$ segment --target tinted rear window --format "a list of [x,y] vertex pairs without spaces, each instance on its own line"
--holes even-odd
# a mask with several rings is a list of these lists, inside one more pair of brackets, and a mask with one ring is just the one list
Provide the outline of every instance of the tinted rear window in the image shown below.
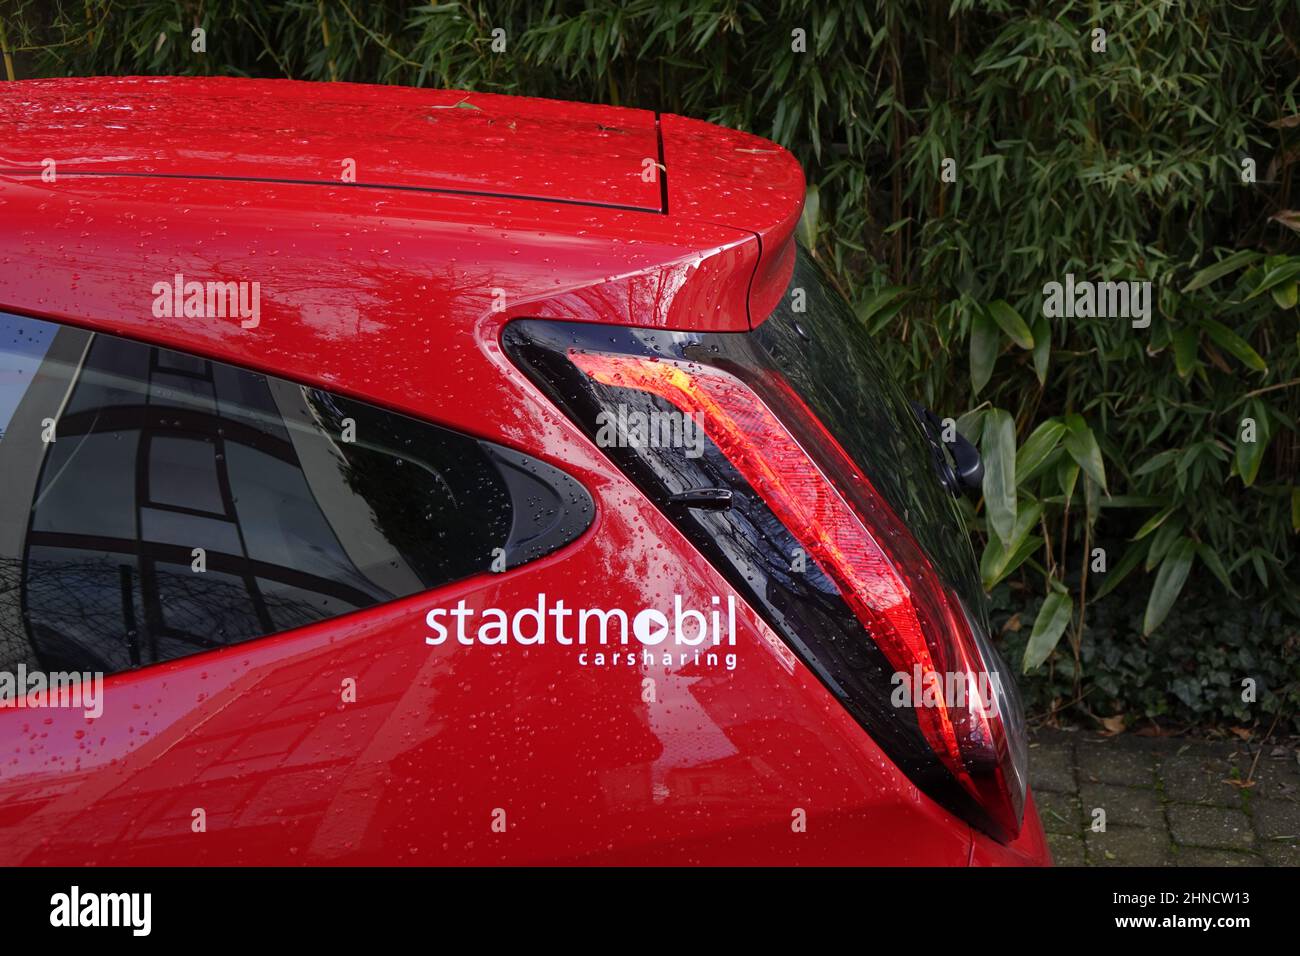
[[982,618],[984,602],[972,546],[960,509],[935,472],[932,452],[914,412],[881,357],[879,348],[818,264],[800,247],[790,286],[772,315],[752,334],[757,343],[849,453],[973,611]]

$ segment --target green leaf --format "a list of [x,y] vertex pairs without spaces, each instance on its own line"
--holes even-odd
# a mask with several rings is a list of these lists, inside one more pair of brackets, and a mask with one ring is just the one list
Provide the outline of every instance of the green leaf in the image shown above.
[[1042,515],[1042,504],[1031,500],[1022,504],[1017,514],[1016,523],[1009,542],[1004,543],[995,535],[990,535],[981,559],[980,568],[982,582],[986,592],[1018,567],[1042,543],[1042,539],[1030,535]]
[[1300,533],[1300,487],[1293,487],[1291,491],[1291,520],[1293,531]]
[[965,168],[969,172],[975,172],[997,162],[1003,158],[997,154],[987,154],[972,162]]
[[1051,470],[1055,475],[1055,468],[1061,460],[1068,457],[1062,448],[1058,445],[1056,449],[1049,453],[1046,458],[1037,464],[1027,473],[1023,473],[1017,467],[1017,481],[1019,486],[1029,487],[1033,480]]
[[981,451],[985,467],[983,479],[983,492],[990,528],[1003,543],[1009,543],[1014,532],[1017,514],[1015,474],[1016,470],[1014,424],[1010,413],[1000,409],[991,409],[986,416]]
[[1181,449],[1168,449],[1153,456],[1133,472],[1134,478],[1163,469],[1180,454]]
[[1184,293],[1194,291],[1207,285],[1219,278],[1245,267],[1260,258],[1260,253],[1249,250],[1241,250],[1210,266],[1196,273],[1188,285],[1183,288]]
[[1049,418],[1038,426],[1020,447],[1016,454],[1016,472],[1022,482],[1057,446],[1067,427],[1059,419]]
[[1230,594],[1236,596],[1237,592],[1231,583],[1229,576],[1216,551],[1205,542],[1199,542],[1197,546],[1197,554],[1206,566],[1211,571]]
[[1100,514],[1101,508],[1101,494],[1098,484],[1085,474],[1084,482],[1085,516],[1089,527],[1094,526]]
[[870,334],[874,336],[880,333],[898,314],[906,304],[906,298],[899,298],[895,302],[876,312],[867,327]]
[[1148,637],[1159,627],[1173,606],[1186,581],[1196,550],[1196,543],[1188,538],[1181,538],[1171,549],[1160,565],[1147,605],[1143,622],[1143,634]]
[[1036,376],[1041,386],[1046,384],[1046,377],[1050,360],[1051,344],[1051,328],[1050,323],[1046,316],[1039,316],[1035,322],[1032,332],[1034,341],[1033,352],[1033,363]]
[[1000,346],[1000,339],[995,323],[982,308],[976,307],[972,320],[970,336],[970,359],[973,394],[977,396],[990,379]]
[[1073,599],[1069,593],[1053,589],[1046,598],[1035,620],[1022,662],[1022,673],[1028,673],[1043,664],[1055,648],[1071,619],[1073,614]]
[[864,324],[868,324],[874,315],[887,307],[908,290],[904,287],[892,285],[870,292],[857,307],[856,312],[858,317]]
[[1174,512],[1176,505],[1171,504],[1150,518],[1140,527],[1131,540],[1137,541],[1142,539],[1162,525],[1167,518]]
[[[992,560],[998,564],[998,570],[990,570],[989,579],[990,583],[984,586],[987,592],[1012,573],[1043,545],[1045,539],[1031,534],[1017,547],[1009,553],[1003,552],[1003,546],[995,537],[991,538],[989,546],[998,548],[999,552]],[[984,577],[984,566],[982,561],[981,566],[981,576]]]
[[1264,557],[1259,548],[1252,548],[1249,553],[1250,560],[1257,577],[1260,581],[1262,587],[1267,588],[1269,583],[1267,571],[1264,561]]
[[1290,283],[1274,287],[1271,291],[1272,296],[1277,305],[1281,308],[1288,309],[1292,308],[1296,305],[1298,296],[1298,286],[1296,281],[1291,281]]
[[984,408],[979,408],[967,412],[960,416],[956,422],[958,433],[972,443],[978,446],[981,442],[985,417],[988,410]]
[[1174,354],[1177,372],[1180,378],[1186,378],[1196,369],[1199,338],[1196,328],[1180,328],[1173,333]]
[[1107,508],[1151,508],[1165,504],[1165,500],[1161,496],[1123,495],[1111,495],[1106,498],[1105,504]]
[[819,187],[814,183],[810,183],[807,187],[804,206],[797,227],[798,238],[807,249],[815,253],[820,206]]
[[1058,463],[1056,473],[1057,481],[1063,497],[1068,505],[1072,498],[1080,471],[1078,464],[1071,459],[1063,457]]
[[1029,328],[1019,314],[1005,300],[997,300],[988,305],[988,312],[1000,328],[1020,347],[1028,350],[1034,348],[1034,338]]
[[1267,371],[1267,365],[1257,352],[1242,338],[1222,324],[1213,319],[1202,318],[1200,324],[1214,342],[1236,357],[1249,367],[1258,371]]
[[1244,418],[1238,426],[1236,439],[1235,458],[1236,469],[1244,484],[1248,487],[1254,483],[1271,437],[1271,431],[1267,407],[1258,401],[1252,401],[1247,407],[1253,413],[1249,416],[1254,422],[1254,441],[1245,441],[1246,430]]
[[1255,289],[1246,297],[1246,301],[1253,299],[1264,292],[1292,282],[1300,275],[1300,262],[1292,262],[1284,263],[1267,271]]
[[1181,513],[1174,516],[1161,527],[1152,537],[1151,548],[1144,566],[1147,571],[1154,569],[1165,557],[1181,534],[1186,524],[1186,518]]
[[1107,490],[1104,465],[1099,446],[1093,433],[1081,415],[1074,413],[1065,416],[1065,423],[1068,429],[1064,439],[1065,448],[1089,477],[1101,487],[1103,491]]
[[1094,596],[1094,600],[1100,599],[1117,587],[1132,570],[1140,564],[1149,550],[1150,541],[1143,541],[1135,544],[1127,549],[1119,564],[1105,572],[1105,578],[1101,587]]

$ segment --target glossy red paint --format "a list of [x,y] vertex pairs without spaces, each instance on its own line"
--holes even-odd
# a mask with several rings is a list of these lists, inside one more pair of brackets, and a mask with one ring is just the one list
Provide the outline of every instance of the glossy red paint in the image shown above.
[[[89,721],[80,712],[0,710],[0,864],[406,864],[582,863],[966,864],[1047,862],[1033,807],[1015,845],[990,842],[927,798],[881,752],[865,733],[739,598],[736,670],[580,666],[573,647],[428,646],[425,613],[464,598],[472,608],[536,606],[539,592],[575,606],[658,607],[678,593],[688,604],[735,595],[729,585],[596,447],[542,397],[500,353],[502,324],[518,315],[669,328],[748,329],[752,286],[776,282],[802,195],[787,153],[746,154],[766,142],[679,120],[659,122],[668,162],[668,213],[610,208],[608,202],[654,203],[614,167],[639,153],[654,127],[653,115],[479,95],[244,81],[54,81],[0,86],[0,309],[96,328],[317,384],[532,453],[581,480],[597,502],[596,522],[577,543],[514,571],[471,580],[308,628],[108,678],[103,717]],[[152,283],[183,273],[188,279],[259,280],[262,286],[261,324],[245,331],[236,320],[156,319],[150,313]],[[487,157],[498,134],[521,161],[530,144],[483,124],[507,117],[536,131],[531,149],[570,163],[568,151],[586,142],[582,176],[552,175]],[[338,147],[377,177],[429,189],[357,188],[327,181]],[[765,184],[747,190],[743,165],[710,170],[709,149],[750,157]],[[555,194],[546,201],[442,191],[465,183]],[[422,109],[451,104],[430,126],[428,157],[411,127]],[[619,126],[635,147],[604,152],[593,126]],[[472,131],[476,146],[462,157],[443,122]],[[164,140],[170,103],[189,137]],[[55,158],[61,173],[54,183],[39,179],[40,159]],[[490,117],[467,117],[457,98],[470,95]],[[357,680],[357,703],[341,702],[345,677]],[[322,163],[317,176],[289,175],[300,163]],[[643,678],[656,680],[656,703],[642,700]],[[204,809],[207,832],[192,827],[195,809]],[[805,811],[807,832],[794,832],[796,811]],[[496,811],[505,811],[505,833],[493,832]],[[317,185],[262,181],[321,178]]]
[[1041,866],[1050,864],[1051,856],[1032,793],[1027,793],[1022,827],[1018,836],[1012,843],[1004,845],[977,831],[973,833],[970,864],[974,866]]
[[803,209],[804,188],[803,171],[786,150],[766,140],[691,119],[669,115],[662,117],[666,159],[670,167],[669,190],[675,214],[755,232],[761,251],[750,293],[751,325],[757,325],[769,314],[788,285],[793,270],[795,253],[793,234]]
[[[794,231],[804,196],[802,172],[790,153],[761,138],[687,119],[640,110],[463,92],[266,80],[132,77],[115,79],[67,79],[10,83],[0,89],[0,177],[36,184],[52,159],[54,175],[75,181],[57,192],[118,198],[143,214],[173,204],[165,188],[169,181],[192,202],[219,179],[248,182],[247,199],[264,210],[285,204],[289,217],[304,207],[292,194],[311,184],[305,207],[319,219],[347,193],[362,193],[348,213],[399,211],[423,239],[422,218],[452,224],[467,241],[457,268],[473,271],[472,257],[488,243],[501,254],[506,241],[520,244],[492,270],[514,302],[557,298],[551,306],[581,321],[585,307],[561,300],[568,289],[601,286],[603,316],[614,299],[638,299],[635,317],[624,307],[602,320],[677,328],[743,329],[764,320],[791,275]],[[536,260],[522,256],[540,237],[549,249],[546,283],[529,282]],[[355,182],[344,182],[349,160]],[[257,182],[279,189],[259,193]]]
[[346,159],[355,162],[355,182],[361,185],[531,197],[662,212],[660,185],[642,178],[643,160],[659,161],[657,116],[647,111],[445,90],[228,78],[73,78],[18,84],[4,91],[7,120],[0,163],[9,168],[39,168],[42,159],[54,155],[62,172],[341,183]]

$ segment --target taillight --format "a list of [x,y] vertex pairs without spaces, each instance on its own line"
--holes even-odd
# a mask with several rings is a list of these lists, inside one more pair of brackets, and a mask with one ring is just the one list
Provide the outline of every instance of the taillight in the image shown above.
[[[709,450],[695,459],[670,443],[615,443],[606,449],[747,596],[899,765],[936,798],[1000,839],[1018,833],[1024,797],[1018,706],[977,626],[897,513],[777,368],[744,335],[696,335],[630,330],[592,332],[591,327],[524,321],[507,328],[506,347],[543,388],[591,434],[620,407],[645,415],[673,410],[702,426]],[[896,707],[901,676],[912,692]]]

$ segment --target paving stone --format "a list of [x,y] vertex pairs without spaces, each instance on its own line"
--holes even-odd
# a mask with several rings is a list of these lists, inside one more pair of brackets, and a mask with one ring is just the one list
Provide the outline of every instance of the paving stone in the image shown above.
[[1080,789],[1084,823],[1091,824],[1094,808],[1102,808],[1105,812],[1107,825],[1115,824],[1165,829],[1165,819],[1159,797],[1154,789],[1141,789],[1103,784],[1084,783]]
[[1053,741],[1031,745],[1028,756],[1030,781],[1035,794],[1041,791],[1071,792],[1076,788],[1073,767],[1072,744],[1063,742]]
[[1284,844],[1265,843],[1261,847],[1261,853],[1271,866],[1294,867],[1300,867],[1300,846]]
[[1080,782],[1091,782],[1133,787],[1151,786],[1154,781],[1154,760],[1151,752],[1144,748],[1132,748],[1110,742],[1100,744],[1085,740],[1079,744],[1076,750]]
[[1082,828],[1074,794],[1063,794],[1046,791],[1041,792],[1035,791],[1034,798],[1044,830],[1049,833],[1071,834],[1077,836]]
[[1089,866],[1160,866],[1170,862],[1173,855],[1168,836],[1163,830],[1108,825],[1106,832],[1100,833],[1085,829],[1085,840],[1087,848]]
[[1167,756],[1161,760],[1158,774],[1162,783],[1166,800],[1175,803],[1191,803],[1239,808],[1242,804],[1241,789],[1226,781],[1234,779],[1234,764],[1226,759],[1189,754]]
[[[1245,741],[1135,736],[1103,737],[1090,733],[1040,728],[1031,737],[1030,780],[1053,860],[1059,866],[1300,866],[1300,764],[1296,764],[1294,741],[1268,743],[1255,769],[1255,787],[1244,789],[1229,782],[1246,778],[1256,754]],[[1091,830],[1093,808],[1105,809],[1107,830],[1098,834]]]
[[1256,785],[1251,792],[1257,797],[1270,800],[1283,800],[1300,804],[1300,765],[1295,758],[1295,753],[1288,748],[1282,757],[1271,757],[1274,748],[1268,747],[1256,767],[1254,780]]
[[1181,867],[1256,867],[1265,865],[1267,861],[1264,857],[1249,853],[1227,850],[1208,849],[1196,847],[1183,847],[1178,850],[1171,860],[1173,865]]
[[1251,744],[1233,737],[1214,739],[1179,737],[1167,737],[1161,739],[1160,752],[1164,754],[1190,755],[1206,758],[1228,759],[1249,750]]
[[1251,806],[1251,812],[1256,832],[1260,838],[1271,841],[1276,840],[1300,846],[1300,803],[1292,803],[1283,801],[1253,800]]
[[1065,866],[1080,867],[1085,865],[1084,841],[1078,836],[1056,833],[1046,833],[1046,841],[1051,852],[1054,866]]
[[1213,848],[1240,849],[1253,847],[1254,839],[1248,818],[1241,810],[1204,806],[1187,806],[1173,805],[1168,808],[1170,827],[1174,838],[1179,844]]

